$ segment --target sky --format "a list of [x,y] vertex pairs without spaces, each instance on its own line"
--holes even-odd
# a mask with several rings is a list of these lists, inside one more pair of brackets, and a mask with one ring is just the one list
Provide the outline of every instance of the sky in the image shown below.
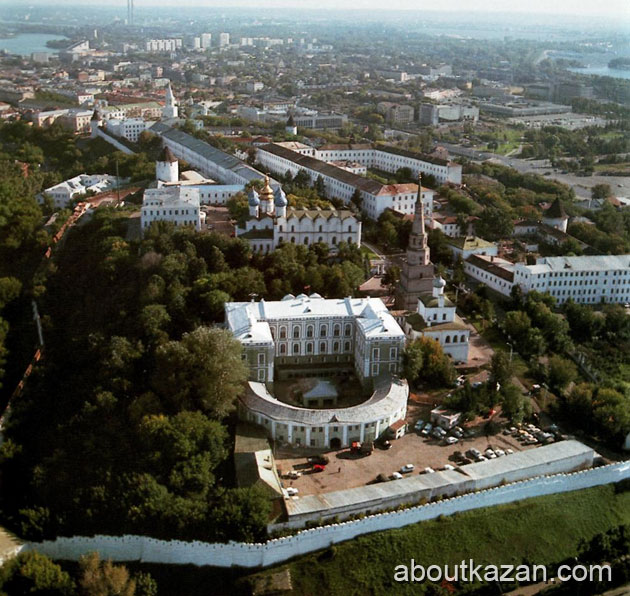
[[[385,3],[381,0],[354,0],[350,3],[342,3],[337,0],[134,0],[135,7],[160,6],[172,6],[235,7],[242,6],[259,8],[263,10],[267,8],[331,9],[358,10],[399,10],[467,12],[537,13],[573,15],[589,15],[605,17],[621,17],[625,20],[630,18],[630,0],[605,0],[598,2],[590,0],[442,0],[438,2],[426,0],[389,0]],[[66,4],[101,5],[126,5],[126,0],[51,0],[23,0],[23,4],[49,4],[62,5]],[[0,0],[0,4],[15,3],[7,0]]]

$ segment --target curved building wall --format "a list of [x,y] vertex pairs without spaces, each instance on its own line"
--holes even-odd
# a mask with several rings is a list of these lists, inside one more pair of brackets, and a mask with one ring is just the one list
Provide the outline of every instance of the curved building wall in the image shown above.
[[333,447],[347,447],[354,441],[365,441],[376,440],[392,423],[405,418],[409,390],[407,382],[403,379],[388,376],[375,383],[375,391],[370,398],[361,404],[346,408],[317,409],[303,408],[280,402],[267,389],[264,383],[249,382],[246,393],[239,402],[239,415],[242,419],[262,426],[272,439],[295,446],[303,446],[323,449]]

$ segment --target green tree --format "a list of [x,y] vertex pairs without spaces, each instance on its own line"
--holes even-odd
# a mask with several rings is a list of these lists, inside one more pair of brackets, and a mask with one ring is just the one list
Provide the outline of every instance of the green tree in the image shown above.
[[413,386],[422,383],[427,383],[433,386],[449,386],[453,384],[455,376],[455,370],[450,359],[444,352],[438,341],[427,337],[420,337],[407,345],[403,354],[403,367],[404,375]]
[[200,327],[194,331],[183,335],[181,341],[171,341],[159,347],[156,351],[156,366],[153,378],[153,385],[157,394],[176,411],[184,409],[194,410],[199,409],[216,418],[221,418],[233,409],[236,398],[240,395],[248,375],[248,370],[241,357],[242,348],[240,343],[228,330]]
[[27,552],[7,560],[0,569],[0,590],[7,595],[30,594],[44,596],[69,596],[75,593],[75,585],[68,573],[46,556],[35,552]]
[[494,354],[491,361],[490,382],[494,390],[498,385],[501,387],[505,386],[511,381],[513,374],[513,368],[508,354],[502,350],[497,350]]
[[610,184],[595,184],[591,189],[591,195],[593,199],[605,199],[612,196],[612,190]]

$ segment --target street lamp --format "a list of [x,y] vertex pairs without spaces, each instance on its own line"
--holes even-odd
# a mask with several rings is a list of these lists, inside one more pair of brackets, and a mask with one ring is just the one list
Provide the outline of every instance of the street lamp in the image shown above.
[[509,347],[510,345],[510,350],[509,361],[511,365],[513,354],[513,347],[512,343],[508,342],[506,342]]

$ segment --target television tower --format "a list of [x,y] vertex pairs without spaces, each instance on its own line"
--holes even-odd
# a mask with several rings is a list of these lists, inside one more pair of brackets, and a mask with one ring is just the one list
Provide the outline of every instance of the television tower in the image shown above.
[[134,4],[133,0],[127,0],[127,23],[129,26],[133,25],[134,16],[133,14]]

